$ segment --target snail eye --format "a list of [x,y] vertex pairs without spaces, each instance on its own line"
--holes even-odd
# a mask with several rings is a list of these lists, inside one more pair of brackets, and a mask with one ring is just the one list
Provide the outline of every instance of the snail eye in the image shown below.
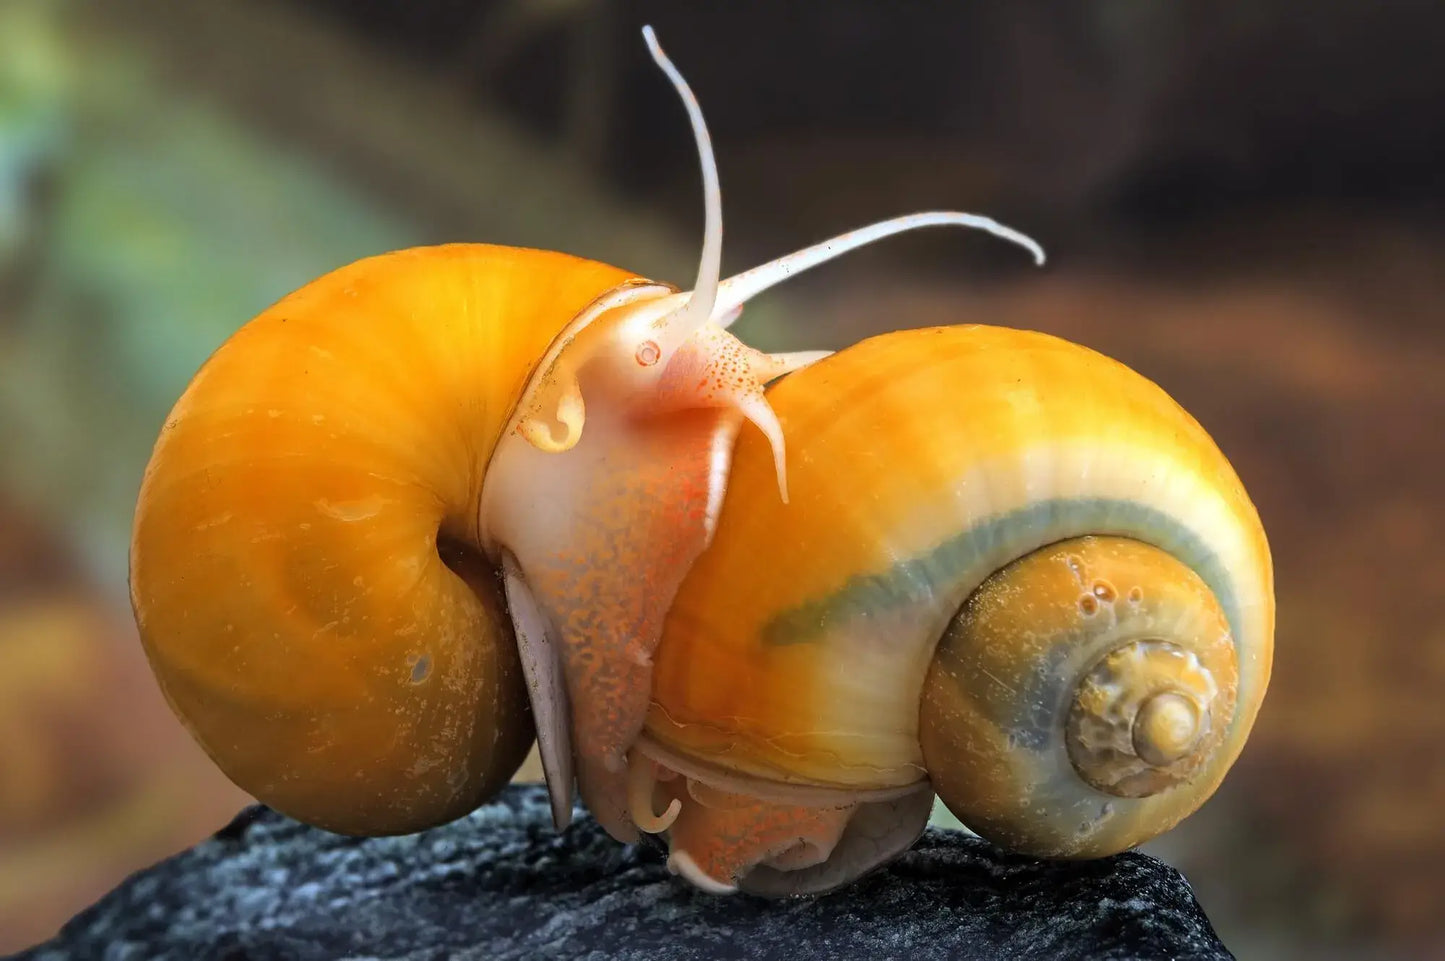
[[635,356],[637,362],[640,366],[647,367],[655,365],[660,360],[660,347],[655,341],[647,340],[638,346]]

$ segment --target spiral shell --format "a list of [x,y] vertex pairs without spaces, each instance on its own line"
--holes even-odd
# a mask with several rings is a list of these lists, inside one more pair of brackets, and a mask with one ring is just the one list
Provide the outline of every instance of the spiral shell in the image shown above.
[[[618,269],[559,254],[478,245],[459,245],[381,255],[338,270],[275,304],[222,345],[187,387],[160,433],[140,491],[131,555],[133,608],[150,663],[172,708],[231,780],[286,813],[329,829],[360,834],[404,832],[444,822],[469,811],[510,779],[531,744],[532,731],[515,641],[492,564],[481,556],[478,513],[484,471],[531,368],[569,319],[628,275]],[[533,283],[539,269],[554,279],[543,291]]]
[[[669,614],[657,660],[652,705],[639,751],[691,779],[787,805],[819,806],[889,801],[932,786],[963,822],[1023,850],[1060,855],[1107,854],[1165,829],[1208,797],[1245,742],[1267,683],[1272,651],[1273,595],[1269,550],[1256,513],[1230,465],[1202,428],[1158,387],[1114,360],[1042,333],[971,326],[898,332],[867,340],[777,384],[768,395],[793,445],[793,503],[786,509],[761,496],[761,454],[750,437],[741,438],[716,538],[686,579]],[[1053,567],[1030,554],[1086,536],[1104,551],[1074,542]],[[733,852],[726,884],[746,874],[757,852]],[[1032,572],[1041,565],[1052,575],[1056,606]],[[1133,564],[1103,563],[1112,550]],[[684,851],[694,863],[712,856]]]
[[941,639],[925,681],[920,710],[920,744],[933,787],[972,829],[1012,850],[1048,857],[1096,857],[1123,850],[1168,830],[1212,793],[1234,759],[1224,740],[1236,730],[1239,675],[1234,637],[1216,596],[1195,572],[1168,553],[1134,538],[1089,536],[1055,543],[1032,552],[989,578],[968,600]]

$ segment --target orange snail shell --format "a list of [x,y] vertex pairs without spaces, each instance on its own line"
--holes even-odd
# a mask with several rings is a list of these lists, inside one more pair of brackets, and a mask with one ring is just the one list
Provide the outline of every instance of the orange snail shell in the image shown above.
[[630,277],[619,269],[558,254],[477,244],[406,251],[363,260],[323,277],[265,311],[216,350],[179,400],[161,432],[141,489],[133,536],[131,592],[136,619],[151,665],[170,704],[222,770],[244,789],[285,813],[332,830],[358,834],[406,832],[445,822],[471,810],[511,779],[534,738],[516,646],[495,573],[479,549],[478,508],[486,466],[532,366],[566,323],[601,292]]
[[[899,806],[899,792],[936,790],[961,822],[1009,847],[1042,856],[1089,857],[1114,853],[1161,833],[1207,800],[1237,756],[1256,716],[1270,673],[1274,611],[1271,561],[1258,516],[1230,465],[1203,429],[1158,387],[1114,360],[1045,334],[978,326],[895,332],[865,341],[780,382],[768,394],[790,441],[790,504],[769,497],[766,454],[752,435],[741,436],[715,540],[684,582],[667,619],[641,753],[703,785],[776,802],[756,815],[766,823],[791,804],[825,813],[851,801]],[[766,892],[827,888],[884,857],[874,835],[863,853],[835,850],[828,861],[783,880],[767,866],[796,847],[721,844],[688,822],[715,816],[708,806],[665,784],[659,790],[682,799],[675,834],[687,837],[684,867],[727,886],[762,865],[746,886]],[[885,848],[900,850],[921,830],[929,805],[918,802]]]

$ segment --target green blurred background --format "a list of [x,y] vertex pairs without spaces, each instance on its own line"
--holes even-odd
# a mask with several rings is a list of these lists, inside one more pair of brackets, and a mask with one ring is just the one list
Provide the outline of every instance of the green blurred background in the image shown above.
[[1053,258],[1042,273],[997,242],[937,230],[897,239],[802,279],[749,309],[740,330],[767,349],[840,346],[881,329],[979,321],[1048,330],[1114,355],[1162,384],[1213,433],[1251,490],[1273,540],[1280,625],[1274,679],[1251,744],[1217,796],[1193,819],[1147,848],[1183,868],[1225,940],[1242,958],[1445,958],[1445,323],[1445,9],[1435,5],[1291,0],[887,5],[858,0],[684,4],[622,0],[111,0],[0,0],[0,953],[40,940],[130,872],[207,836],[248,800],[211,767],[168,712],[145,666],[126,602],[126,545],[137,483],[163,416],[197,366],[237,325],[310,278],[365,254],[419,243],[476,240],[562,249],[686,285],[702,226],[698,176],[683,112],[647,57],[637,29],[649,21],[697,91],[711,123],[725,188],[730,271],[885,215],[944,206],[990,213],[1038,236]]

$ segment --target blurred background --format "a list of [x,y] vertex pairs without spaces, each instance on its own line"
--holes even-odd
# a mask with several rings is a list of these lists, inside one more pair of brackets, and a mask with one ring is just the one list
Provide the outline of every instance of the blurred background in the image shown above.
[[469,239],[567,250],[686,285],[693,273],[702,220],[698,172],[685,117],[637,33],[649,21],[702,100],[716,145],[726,197],[726,270],[740,269],[856,225],[909,210],[950,207],[988,213],[1035,235],[1052,255],[1043,272],[1000,242],[944,230],[903,236],[800,279],[748,309],[742,335],[768,350],[842,345],[886,328],[981,321],[1050,331],[1117,357],[1163,385],[1212,432],[1250,489],[1273,539],[1280,614],[1274,680],[1250,745],[1218,794],[1198,815],[1147,848],[1183,869],[1227,944],[1243,958],[1445,958],[1445,217],[1445,8],[1433,4],[1304,0],[882,5],[863,0],[675,4],[637,0],[0,0],[0,954],[42,939],[129,873],[207,836],[248,801],[204,759],[165,707],[143,659],[126,600],[127,539],[138,481],[165,413],[204,357],[241,323],[306,280],[363,255],[420,243]]

